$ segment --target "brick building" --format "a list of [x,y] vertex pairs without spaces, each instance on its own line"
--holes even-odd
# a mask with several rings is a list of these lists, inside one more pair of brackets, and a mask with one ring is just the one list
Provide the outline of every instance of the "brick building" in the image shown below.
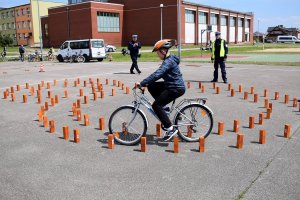
[[274,42],[276,42],[278,36],[289,36],[287,35],[298,37],[296,38],[300,39],[300,29],[296,28],[286,28],[282,25],[279,25],[275,27],[270,27],[267,29],[267,33],[266,38],[273,41]]
[[[2,8],[0,11],[0,33],[4,36],[9,36],[14,40],[15,44],[22,45],[27,45],[35,47],[40,45],[39,20],[38,15],[38,6],[36,0],[31,0],[30,3],[9,8]],[[65,4],[61,3],[47,1],[40,1],[40,15],[43,16],[48,14],[48,8],[55,6],[60,6]]]
[[[108,44],[121,45],[126,45],[132,34],[139,34],[139,39],[143,45],[153,45],[161,36],[161,10],[163,21],[163,38],[173,38],[177,39],[178,26],[177,25],[177,0],[153,0],[149,1],[131,0],[102,0],[85,2],[85,0],[69,0],[70,5],[50,8],[48,12],[48,16],[42,18],[43,41],[45,46],[53,46],[58,47],[66,40],[72,39],[103,38]],[[213,7],[181,0],[180,13],[181,11],[181,36],[182,44],[200,44],[202,39],[203,44],[214,39],[214,31],[220,31],[223,38],[231,43],[253,42],[253,25],[254,17],[252,13],[246,13]],[[207,29],[210,24],[212,28],[212,32],[202,31]],[[163,3],[163,7],[159,6]]]

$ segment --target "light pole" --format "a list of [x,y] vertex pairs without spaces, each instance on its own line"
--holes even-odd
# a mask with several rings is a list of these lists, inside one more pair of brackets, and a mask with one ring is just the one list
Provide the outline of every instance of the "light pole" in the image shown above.
[[180,60],[181,58],[181,6],[180,8],[181,4],[181,0],[178,0],[177,3],[178,3],[177,8],[177,18],[178,22],[177,20],[178,25],[177,23],[178,29],[177,31],[178,35],[178,55]]
[[40,45],[41,57],[41,61],[43,61],[43,48],[42,37],[41,24],[40,13],[39,0],[37,0],[38,10],[38,15],[39,23],[39,27],[40,41]]
[[69,16],[69,7],[66,8],[67,12],[67,20],[68,34],[68,40],[70,36],[70,29]]
[[202,41],[204,40],[202,38],[203,38],[203,34],[206,30],[205,29],[201,29],[201,58],[202,57],[203,43]]
[[161,12],[161,41],[163,38],[163,10],[164,4],[160,4]]

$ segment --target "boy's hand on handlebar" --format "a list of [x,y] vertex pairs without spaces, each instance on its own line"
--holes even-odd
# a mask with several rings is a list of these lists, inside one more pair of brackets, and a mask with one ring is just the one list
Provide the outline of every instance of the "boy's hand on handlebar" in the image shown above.
[[135,84],[135,88],[139,89],[144,91],[145,89],[145,87],[142,87],[139,82],[136,82]]

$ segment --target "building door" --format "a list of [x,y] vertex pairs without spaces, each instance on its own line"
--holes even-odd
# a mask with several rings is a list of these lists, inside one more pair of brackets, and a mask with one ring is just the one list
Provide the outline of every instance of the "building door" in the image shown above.
[[185,13],[185,43],[190,43],[194,44],[195,42],[195,11],[190,10],[186,10]]
[[249,42],[249,34],[247,33],[245,33],[245,42]]

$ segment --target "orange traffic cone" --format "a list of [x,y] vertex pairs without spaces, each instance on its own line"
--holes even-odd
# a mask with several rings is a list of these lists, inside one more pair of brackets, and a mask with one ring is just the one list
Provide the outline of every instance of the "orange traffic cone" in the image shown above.
[[44,71],[44,67],[43,63],[40,64],[40,68],[39,72],[46,72]]

